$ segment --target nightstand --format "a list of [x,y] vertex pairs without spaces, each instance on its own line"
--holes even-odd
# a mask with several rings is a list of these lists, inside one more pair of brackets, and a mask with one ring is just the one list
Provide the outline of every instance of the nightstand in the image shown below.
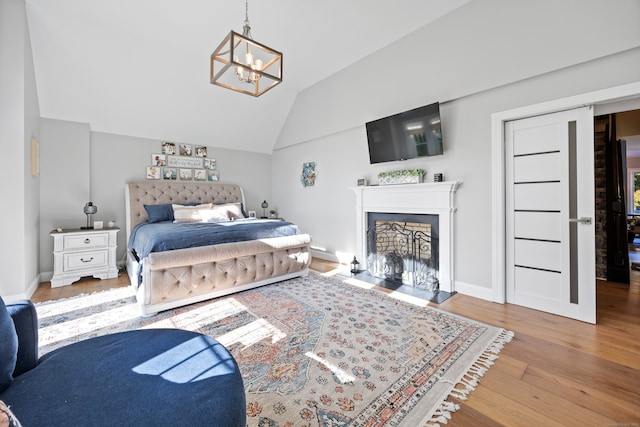
[[65,229],[61,231],[53,230],[50,234],[54,239],[54,272],[51,282],[51,288],[69,285],[85,276],[91,276],[101,279],[115,278],[119,275],[116,263],[117,235],[118,227],[98,229]]

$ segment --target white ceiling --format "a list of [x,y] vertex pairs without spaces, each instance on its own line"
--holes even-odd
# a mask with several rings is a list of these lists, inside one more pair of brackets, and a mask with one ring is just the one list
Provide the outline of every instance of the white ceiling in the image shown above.
[[249,18],[255,40],[282,52],[284,56],[283,83],[257,99],[209,84],[209,56],[231,29],[241,33],[245,15],[245,1],[236,0],[25,0],[34,61],[41,117],[89,123],[93,131],[270,153],[297,94],[306,88],[470,1],[462,0],[255,0],[249,1]]

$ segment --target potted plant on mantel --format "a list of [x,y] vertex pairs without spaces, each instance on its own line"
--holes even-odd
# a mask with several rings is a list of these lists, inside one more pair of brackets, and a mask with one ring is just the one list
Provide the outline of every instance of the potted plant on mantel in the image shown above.
[[404,169],[400,170],[381,172],[378,174],[379,184],[380,185],[406,184],[413,183],[419,183],[423,182],[424,175],[426,173],[424,169]]

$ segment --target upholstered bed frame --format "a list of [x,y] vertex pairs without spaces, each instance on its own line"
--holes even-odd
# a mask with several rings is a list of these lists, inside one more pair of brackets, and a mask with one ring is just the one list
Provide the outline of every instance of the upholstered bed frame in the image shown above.
[[[307,233],[290,236],[280,237],[153,253],[142,261],[142,282],[138,287],[138,260],[127,247],[127,270],[133,287],[137,287],[136,295],[143,315],[152,315],[161,311],[308,274],[311,259],[310,252],[311,238]],[[140,181],[126,183],[126,231],[127,245],[132,228],[148,219],[144,205],[171,203],[181,204],[190,203],[226,203],[245,202],[241,187],[233,184],[215,183],[187,183],[176,181]]]

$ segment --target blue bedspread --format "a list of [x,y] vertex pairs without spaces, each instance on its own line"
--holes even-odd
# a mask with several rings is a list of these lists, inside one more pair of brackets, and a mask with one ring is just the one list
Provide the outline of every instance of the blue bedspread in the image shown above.
[[239,220],[216,223],[203,223],[199,222],[185,223],[174,223],[170,221],[151,223],[144,222],[138,225],[132,230],[129,241],[129,249],[133,250],[138,259],[142,260],[152,252],[159,252],[224,243],[244,241],[266,238],[295,235],[299,233],[298,227],[290,222],[278,220],[248,219],[239,219]]

